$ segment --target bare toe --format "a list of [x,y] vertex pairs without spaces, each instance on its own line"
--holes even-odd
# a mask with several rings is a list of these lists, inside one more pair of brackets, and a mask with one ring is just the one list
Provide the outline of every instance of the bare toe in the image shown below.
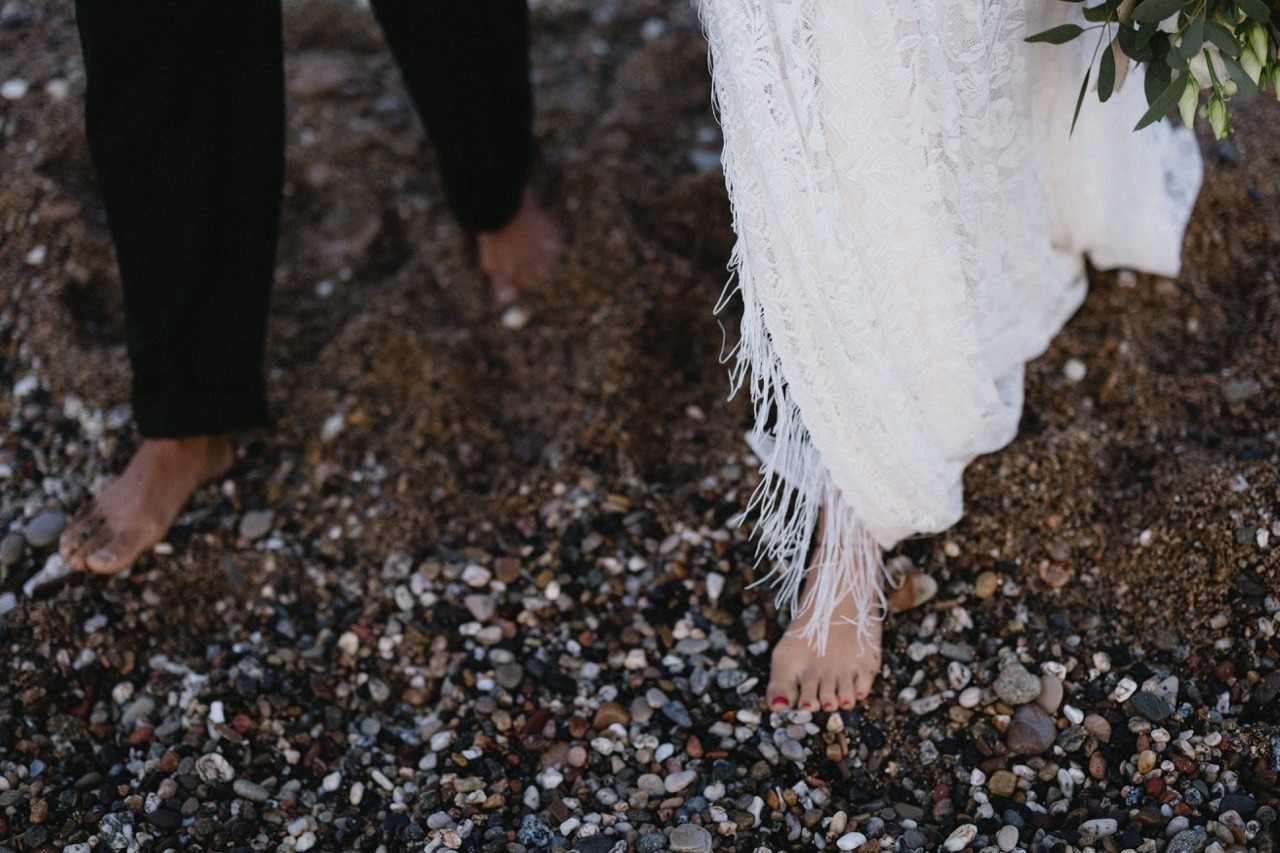
[[818,700],[823,711],[831,711],[838,709],[839,699],[837,693],[837,676],[835,672],[828,672],[823,675],[818,688]]
[[852,708],[858,700],[858,696],[856,687],[857,677],[856,673],[851,671],[841,672],[837,685],[837,692],[839,707],[846,709]]
[[806,673],[801,682],[799,700],[799,707],[802,709],[815,710],[819,707],[818,690],[819,683],[818,678],[814,675]]

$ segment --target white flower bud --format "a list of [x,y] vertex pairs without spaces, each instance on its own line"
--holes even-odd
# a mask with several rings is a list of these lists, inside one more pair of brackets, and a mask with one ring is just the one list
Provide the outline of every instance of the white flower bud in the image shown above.
[[1218,94],[1214,93],[1210,98],[1208,105],[1208,118],[1216,139],[1221,139],[1225,137],[1229,129],[1229,119],[1225,103]]
[[1252,49],[1253,53],[1261,63],[1265,63],[1268,55],[1268,38],[1266,29],[1262,24],[1255,22],[1251,27],[1248,34],[1249,46]]
[[1241,66],[1250,79],[1256,84],[1260,81],[1261,76],[1263,69],[1263,64],[1254,51],[1250,43],[1243,48],[1239,59]]
[[1198,103],[1199,87],[1193,75],[1187,74],[1186,79],[1186,86],[1178,105],[1180,113],[1184,126],[1188,128],[1193,128],[1196,109]]

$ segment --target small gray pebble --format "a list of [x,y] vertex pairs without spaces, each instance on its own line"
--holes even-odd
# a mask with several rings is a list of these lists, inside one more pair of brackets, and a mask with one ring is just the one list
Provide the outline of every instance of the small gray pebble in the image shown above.
[[236,779],[233,783],[232,787],[235,794],[242,798],[256,802],[265,802],[269,797],[268,791],[261,785],[245,779]]
[[673,853],[711,853],[713,846],[713,837],[706,829],[695,824],[683,824],[672,830],[669,837],[669,846]]
[[65,515],[60,510],[44,510],[25,524],[25,538],[34,548],[43,548],[54,544],[65,527],[66,521]]

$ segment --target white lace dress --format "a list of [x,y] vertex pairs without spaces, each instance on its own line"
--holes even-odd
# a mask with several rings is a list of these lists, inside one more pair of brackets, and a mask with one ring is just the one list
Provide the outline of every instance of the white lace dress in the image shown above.
[[1178,272],[1182,235],[1203,173],[1193,134],[1164,122],[1131,132],[1146,106],[1137,72],[1107,104],[1089,93],[1074,133],[1069,133],[1072,111],[1095,41],[1087,35],[1066,46],[1023,43],[1024,36],[1064,21],[1077,7],[1049,0],[697,0],[711,49],[714,91],[726,141],[723,158],[738,240],[732,264],[744,310],[734,384],[748,386],[758,413],[755,446],[764,478],[756,497],[765,556],[774,562],[780,602],[795,607],[819,510],[825,508],[826,552],[834,558],[819,565],[808,639],[823,648],[833,606],[845,594],[854,595],[862,625],[881,604],[879,550],[913,534],[942,531],[961,518],[963,468],[977,455],[997,450],[1014,438],[1022,404],[1023,364],[1039,355],[1085,297],[1084,255],[1101,268],[1124,266],[1171,276]]

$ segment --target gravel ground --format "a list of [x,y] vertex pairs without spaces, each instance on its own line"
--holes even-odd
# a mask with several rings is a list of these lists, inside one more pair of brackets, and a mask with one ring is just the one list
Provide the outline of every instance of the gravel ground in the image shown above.
[[1050,352],[1029,368],[1027,415],[1014,445],[971,466],[968,517],[947,535],[906,543],[891,559],[932,597],[888,621],[883,674],[865,707],[839,715],[761,711],[769,645],[781,628],[745,530],[732,525],[757,479],[741,435],[749,414],[741,399],[726,404],[721,329],[712,313],[732,242],[702,44],[692,10],[669,0],[544,0],[534,5],[542,191],[570,239],[558,277],[516,310],[496,312],[442,203],[430,154],[367,11],[339,2],[286,2],[290,119],[284,232],[269,345],[275,428],[246,438],[231,476],[200,491],[165,543],[124,578],[61,578],[51,550],[60,529],[132,449],[117,277],[81,131],[83,76],[69,3],[10,0],[0,10],[0,374],[10,391],[0,401],[0,850],[473,850],[494,851],[1071,850],[1272,851],[1280,796],[1280,284],[1280,108],[1272,101],[1241,105],[1231,143],[1204,142],[1208,173],[1178,281],[1108,273]]

